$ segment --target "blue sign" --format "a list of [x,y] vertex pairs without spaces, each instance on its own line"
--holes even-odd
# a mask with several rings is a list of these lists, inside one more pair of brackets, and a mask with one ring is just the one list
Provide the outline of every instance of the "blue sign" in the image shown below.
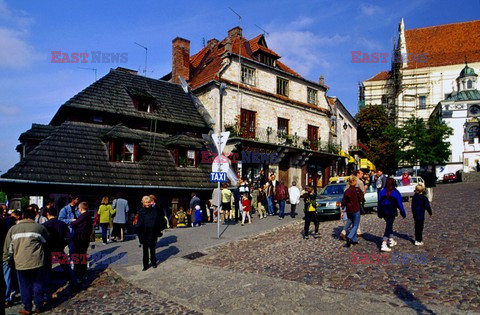
[[227,173],[225,172],[211,172],[210,175],[210,182],[214,182],[218,183],[219,182],[223,183],[227,182]]

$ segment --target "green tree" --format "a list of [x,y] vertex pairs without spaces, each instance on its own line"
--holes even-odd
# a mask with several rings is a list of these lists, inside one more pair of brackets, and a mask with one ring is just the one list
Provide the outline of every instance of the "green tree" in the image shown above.
[[6,193],[2,191],[0,191],[0,203],[5,203],[7,199]]
[[448,160],[451,152],[449,148],[449,143],[446,142],[447,138],[453,134],[453,129],[449,127],[444,123],[434,118],[430,119],[427,123],[421,118],[413,116],[406,121],[401,130],[401,134],[399,143],[401,150],[398,154],[399,161],[409,165],[435,165],[442,164]]
[[391,173],[397,167],[398,161],[397,154],[399,150],[398,143],[400,136],[400,131],[388,119],[388,115],[382,106],[366,106],[359,111],[356,116],[359,125],[358,136],[361,142],[367,146],[368,150],[366,153],[366,158],[386,172]]

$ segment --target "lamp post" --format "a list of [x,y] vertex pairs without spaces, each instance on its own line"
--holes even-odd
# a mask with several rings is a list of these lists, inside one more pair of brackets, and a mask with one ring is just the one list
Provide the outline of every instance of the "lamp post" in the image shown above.
[[[219,89],[219,97],[218,128],[218,136],[219,142],[221,141],[222,123],[222,115],[223,95],[226,88],[226,84],[225,83],[221,83]],[[217,190],[218,190],[217,215],[217,238],[220,239],[220,222],[221,214],[220,216],[221,204],[221,197],[220,182],[218,182]],[[219,157],[224,153],[219,151],[218,154]],[[217,148],[221,148],[221,143],[219,143]]]

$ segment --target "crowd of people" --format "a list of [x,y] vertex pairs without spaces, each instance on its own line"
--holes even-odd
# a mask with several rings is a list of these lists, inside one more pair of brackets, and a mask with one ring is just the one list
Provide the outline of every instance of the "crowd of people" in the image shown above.
[[[89,260],[87,253],[91,240],[95,241],[94,226],[99,225],[101,229],[102,241],[105,245],[110,241],[123,241],[129,212],[128,202],[119,194],[111,204],[106,196],[102,198],[98,209],[90,212],[88,203],[80,200],[77,195],[70,195],[67,204],[59,211],[55,209],[53,200],[45,200],[45,206],[41,209],[35,204],[31,204],[22,211],[18,210],[8,211],[4,204],[0,205],[0,236],[3,264],[3,284],[1,289],[5,294],[5,307],[11,307],[19,293],[23,308],[19,314],[31,314],[35,305],[35,313],[41,313],[51,305],[56,288],[51,280],[53,266],[58,264],[62,271],[72,293],[82,288],[82,283],[86,280]],[[167,225],[163,210],[157,210],[154,195],[142,197],[142,205],[135,218],[135,230],[143,251],[144,270],[156,266],[155,246],[158,238]]]
[[[79,290],[87,275],[88,258],[87,253],[91,240],[95,241],[94,227],[99,226],[101,230],[101,240],[103,244],[125,240],[127,223],[132,225],[142,249],[143,261],[143,271],[157,267],[156,244],[164,229],[202,226],[206,222],[212,222],[252,224],[254,218],[276,217],[281,221],[285,216],[286,203],[290,204],[290,218],[296,218],[297,206],[303,197],[304,239],[309,239],[310,233],[315,239],[319,237],[319,219],[317,215],[317,196],[315,187],[310,185],[301,190],[294,180],[289,187],[276,179],[275,173],[271,172],[263,181],[258,181],[253,185],[245,178],[241,179],[236,187],[232,189],[225,183],[221,189],[214,189],[210,199],[203,200],[193,192],[188,203],[168,212],[156,203],[158,199],[153,195],[143,196],[135,215],[131,215],[128,202],[120,192],[116,198],[102,197],[98,208],[90,212],[88,203],[80,200],[77,195],[71,195],[66,205],[59,212],[55,209],[53,200],[46,200],[44,207],[40,209],[36,204],[31,204],[23,211],[7,211],[6,205],[0,205],[0,237],[3,245],[2,249],[5,301],[5,307],[10,306],[19,292],[23,306],[21,314],[31,314],[34,305],[36,312],[42,312],[51,304],[55,289],[50,280],[53,265],[59,265],[72,291]],[[365,214],[364,195],[369,185],[375,185],[378,193],[377,215],[386,222],[380,251],[390,251],[397,244],[393,236],[393,225],[398,214],[406,218],[401,195],[395,187],[395,181],[378,170],[374,175],[357,170],[351,176],[343,178],[347,183],[341,204],[341,215],[344,225],[339,237],[346,241],[346,248],[357,244],[362,233],[360,226],[361,214]],[[415,246],[423,245],[423,230],[426,210],[432,216],[431,204],[425,194],[425,187],[419,184],[415,188],[415,194],[412,200],[412,209],[415,231]],[[404,174],[401,180],[407,182],[409,174]],[[310,232],[310,223],[314,223],[314,233]]]

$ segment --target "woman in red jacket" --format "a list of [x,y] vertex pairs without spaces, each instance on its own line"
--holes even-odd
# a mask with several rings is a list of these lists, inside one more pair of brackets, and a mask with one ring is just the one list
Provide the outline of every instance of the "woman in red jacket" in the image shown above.
[[347,236],[347,243],[344,247],[350,247],[351,244],[358,244],[357,234],[357,230],[359,226],[360,222],[360,204],[364,197],[363,193],[356,185],[357,178],[354,175],[348,178],[349,187],[344,193],[341,205],[342,207],[342,211],[346,211],[349,220],[346,227],[346,232],[353,223],[353,226]]

